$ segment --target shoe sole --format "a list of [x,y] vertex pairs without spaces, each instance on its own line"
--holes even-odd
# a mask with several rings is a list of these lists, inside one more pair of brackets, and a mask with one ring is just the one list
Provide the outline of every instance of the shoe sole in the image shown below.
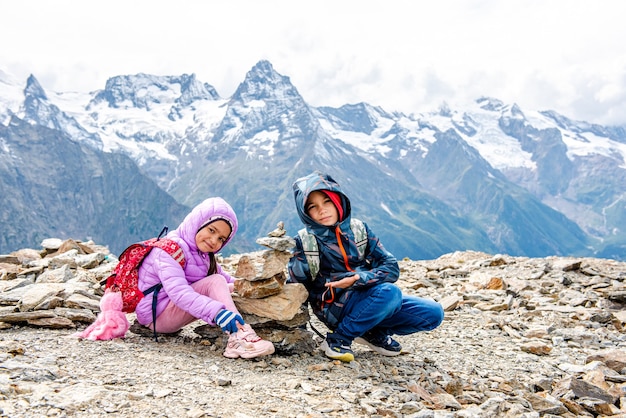
[[354,355],[351,353],[338,353],[334,351],[331,350],[326,341],[323,341],[321,345],[320,344],[320,349],[324,352],[326,356],[332,359],[339,360],[343,362],[352,362],[354,359]]
[[225,357],[233,359],[240,358],[248,359],[258,357],[269,355],[273,354],[275,352],[275,348],[272,343],[271,347],[269,344],[267,348],[261,350],[255,351],[233,352],[229,353],[225,351],[223,354]]
[[397,351],[393,351],[387,350],[381,347],[377,346],[374,345],[364,339],[360,337],[358,337],[353,341],[355,342],[368,347],[372,350],[382,355],[390,357],[397,356],[401,354],[401,350]]

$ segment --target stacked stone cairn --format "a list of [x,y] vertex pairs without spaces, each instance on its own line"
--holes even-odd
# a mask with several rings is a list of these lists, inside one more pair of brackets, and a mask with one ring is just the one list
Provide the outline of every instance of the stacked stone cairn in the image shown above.
[[[284,224],[279,222],[276,229],[264,237],[257,239],[256,243],[269,249],[265,250],[234,256],[226,264],[238,266],[233,276],[237,278],[234,288],[233,300],[246,322],[252,326],[260,337],[273,342],[277,353],[285,354],[312,353],[316,346],[311,332],[306,329],[310,318],[309,310],[305,304],[308,294],[303,284],[287,283],[286,267],[291,255],[290,251],[295,245],[293,238],[285,236]],[[210,339],[215,339],[216,328],[204,325],[195,329],[195,332]]]

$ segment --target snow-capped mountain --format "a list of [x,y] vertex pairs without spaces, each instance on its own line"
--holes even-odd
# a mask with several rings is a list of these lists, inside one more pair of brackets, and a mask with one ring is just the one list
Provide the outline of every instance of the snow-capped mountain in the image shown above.
[[2,197],[0,247],[0,253],[11,252],[25,244],[32,248],[38,248],[43,239],[52,237],[82,239],[93,239],[98,243],[108,243],[112,251],[118,253],[125,247],[124,243],[136,241],[138,236],[157,235],[163,226],[177,222],[186,214],[188,208],[180,204],[156,185],[154,181],[143,174],[131,159],[119,153],[105,153],[75,141],[63,132],[27,122],[14,116],[7,126],[0,125],[0,193]]
[[[211,85],[198,81],[194,75],[158,76],[142,74],[111,77],[103,90],[85,93],[46,93],[32,75],[23,87],[0,71],[0,164],[13,158],[7,139],[19,121],[49,129],[50,134],[69,138],[77,144],[105,154],[126,154],[143,172],[184,206],[191,207],[210,195],[221,195],[233,205],[240,219],[240,231],[230,251],[256,249],[254,241],[283,220],[292,236],[301,227],[294,211],[291,185],[296,178],[316,169],[332,173],[352,199],[353,215],[367,221],[388,248],[399,257],[430,258],[455,250],[474,250],[533,256],[560,255],[592,255],[626,260],[626,129],[573,121],[555,112],[528,110],[490,98],[479,98],[471,108],[453,109],[444,104],[429,114],[394,113],[365,103],[347,104],[339,108],[309,106],[287,77],[277,73],[268,61],[261,61],[252,68],[231,98],[222,98]],[[11,170],[3,173],[2,188],[11,191]],[[106,242],[117,250],[130,242],[122,242]],[[63,229],[51,224],[48,236]],[[25,241],[15,246],[37,244]],[[0,214],[3,220],[14,215]],[[97,231],[84,231],[95,236]]]

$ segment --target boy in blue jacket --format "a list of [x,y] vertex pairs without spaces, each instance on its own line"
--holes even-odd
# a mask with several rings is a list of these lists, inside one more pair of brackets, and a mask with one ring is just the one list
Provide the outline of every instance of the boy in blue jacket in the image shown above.
[[362,222],[367,238],[364,255],[360,255],[354,231],[351,227],[351,208],[350,201],[330,175],[316,171],[307,176],[299,179],[292,185],[298,214],[308,233],[316,238],[319,255],[319,270],[312,275],[300,234],[295,237],[296,247],[288,265],[289,281],[303,283],[309,292],[308,300],[314,313],[330,330],[320,348],[329,358],[350,362],[354,360],[351,344],[356,341],[385,356],[395,356],[401,353],[401,345],[392,336],[433,330],[443,322],[444,313],[441,304],[431,300],[403,294],[395,284],[399,276],[399,266],[394,256],[386,250],[371,230]]

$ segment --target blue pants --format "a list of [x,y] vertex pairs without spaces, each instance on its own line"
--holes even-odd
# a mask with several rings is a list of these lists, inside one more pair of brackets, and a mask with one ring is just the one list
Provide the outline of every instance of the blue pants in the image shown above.
[[444,317],[444,312],[440,303],[431,300],[403,294],[399,287],[391,283],[383,283],[372,287],[352,292],[342,312],[341,317],[335,331],[340,336],[351,341],[355,338],[361,336],[370,330],[377,334],[394,335],[406,335],[422,331],[431,331],[440,325]]

